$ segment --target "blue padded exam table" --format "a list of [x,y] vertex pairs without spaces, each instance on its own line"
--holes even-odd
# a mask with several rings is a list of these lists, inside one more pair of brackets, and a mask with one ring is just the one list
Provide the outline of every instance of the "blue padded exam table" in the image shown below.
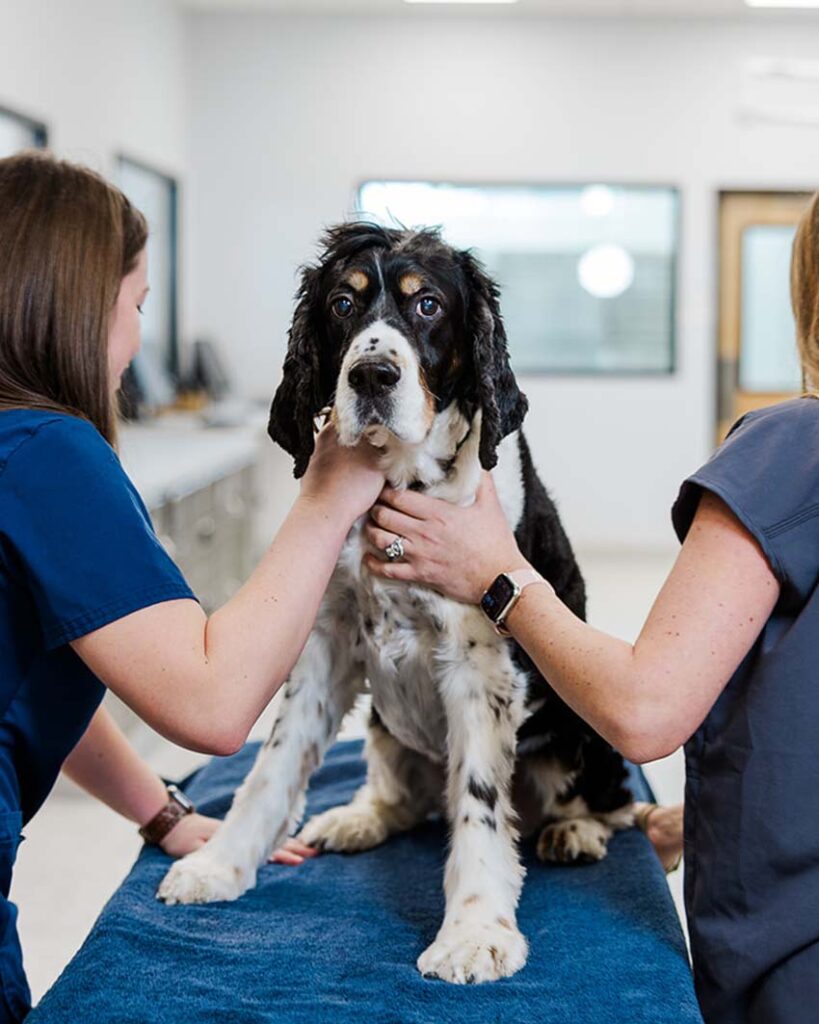
[[[530,944],[529,962],[516,976],[491,984],[461,987],[419,977],[414,961],[434,937],[443,913],[442,877],[446,832],[441,822],[431,822],[368,852],[351,856],[326,854],[295,868],[270,864],[260,869],[257,887],[233,904],[165,907],[153,896],[171,861],[157,849],[144,848],[130,873],[104,909],[81,949],[27,1020],[27,1024],[160,1024],[461,1024],[701,1024],[681,931],[661,868],[645,837],[635,829],[616,835],[605,860],[592,866],[560,867],[539,864],[529,843],[523,849],[528,872],[519,909],[519,923]],[[211,761],[184,784],[202,813],[222,816],[256,755],[257,744],[250,744],[233,757]],[[365,776],[360,741],[337,743],[312,781],[307,810],[315,813],[348,799]],[[638,797],[649,797],[645,780],[635,768],[632,783]]]

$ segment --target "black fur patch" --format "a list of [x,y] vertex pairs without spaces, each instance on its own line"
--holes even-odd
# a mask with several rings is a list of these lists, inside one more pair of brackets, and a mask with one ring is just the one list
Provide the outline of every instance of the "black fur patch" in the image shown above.
[[467,786],[469,794],[474,798],[484,803],[492,810],[495,806],[497,802],[498,794],[496,786],[482,781],[471,775],[470,775]]

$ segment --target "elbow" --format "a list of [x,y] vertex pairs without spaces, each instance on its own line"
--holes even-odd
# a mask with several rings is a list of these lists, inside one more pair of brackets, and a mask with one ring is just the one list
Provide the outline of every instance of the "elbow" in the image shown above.
[[210,738],[207,745],[209,749],[202,751],[213,756],[227,757],[237,753],[243,746],[247,739],[247,731],[237,730],[232,731],[220,730]]
[[239,751],[247,740],[249,729],[242,723],[224,721],[189,723],[188,729],[181,735],[169,737],[179,744],[198,753],[221,757],[231,756]]
[[608,733],[609,742],[628,760],[636,764],[644,764],[664,758],[678,749],[682,741],[670,722],[655,714],[632,715],[627,719],[614,723]]

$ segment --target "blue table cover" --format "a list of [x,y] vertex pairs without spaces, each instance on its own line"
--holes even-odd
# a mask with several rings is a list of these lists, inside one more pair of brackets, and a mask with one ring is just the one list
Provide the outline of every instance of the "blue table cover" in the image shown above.
[[[444,910],[442,879],[446,840],[443,823],[432,821],[369,852],[352,855],[325,854],[296,867],[269,864],[260,870],[257,887],[233,904],[165,907],[154,894],[171,861],[156,848],[145,848],[76,955],[28,1019],[27,1024],[76,1024],[95,1021],[117,1024],[225,1024],[364,1024],[495,1024],[701,1024],[680,927],[660,865],[644,836],[635,829],[615,835],[607,858],[595,865],[572,867],[544,865],[535,859],[532,842],[522,847],[528,872],[519,909],[519,923],[530,944],[529,962],[515,977],[477,986],[456,986],[419,976],[414,961],[435,935]],[[186,790],[202,812],[223,817],[259,746],[251,743],[233,757],[213,760],[186,782]],[[307,811],[317,812],[348,800],[365,775],[360,742],[338,742],[312,780]],[[634,768],[632,785],[640,798],[649,796],[644,777]]]

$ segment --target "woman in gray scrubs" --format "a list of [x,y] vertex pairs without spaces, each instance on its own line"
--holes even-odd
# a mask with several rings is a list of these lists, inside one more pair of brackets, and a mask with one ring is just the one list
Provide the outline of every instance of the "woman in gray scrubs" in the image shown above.
[[[671,514],[682,550],[634,645],[615,639],[576,619],[547,585],[526,587],[504,622],[563,699],[631,760],[652,761],[685,744],[687,775],[685,801],[686,902],[696,986],[706,1024],[815,1024],[819,1019],[819,599],[819,248],[819,194],[799,227],[793,254],[792,291],[806,395],[745,415],[708,463],[684,482]],[[371,568],[384,577],[421,580],[460,600],[477,603],[498,575],[526,566],[487,475],[474,507],[461,509],[413,492],[384,492],[368,529],[375,548],[382,551],[397,534],[404,539],[404,560],[387,564],[368,555]]]

